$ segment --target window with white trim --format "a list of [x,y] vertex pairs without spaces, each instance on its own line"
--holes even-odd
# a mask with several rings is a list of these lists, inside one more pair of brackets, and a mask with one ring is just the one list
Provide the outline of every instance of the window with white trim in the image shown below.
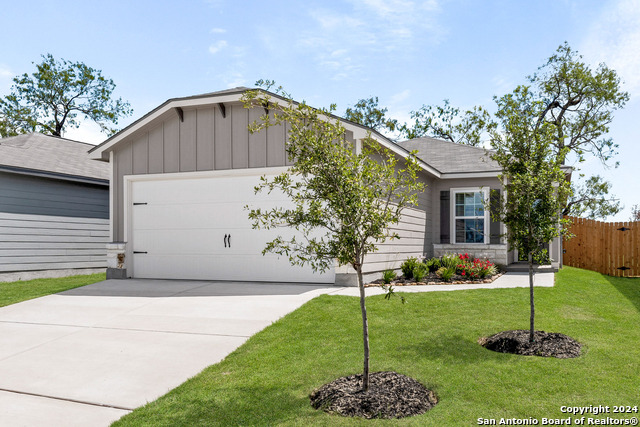
[[477,188],[466,188],[464,189],[451,189],[452,211],[452,219],[451,223],[453,239],[455,243],[488,243],[489,213],[485,208],[485,200],[488,200],[488,194],[487,189]]

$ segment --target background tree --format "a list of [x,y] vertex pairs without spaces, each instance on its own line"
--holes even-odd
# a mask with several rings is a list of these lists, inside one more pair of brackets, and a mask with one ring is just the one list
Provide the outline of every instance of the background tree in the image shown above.
[[635,204],[631,209],[631,214],[630,221],[640,221],[640,205]]
[[[270,180],[263,177],[255,192],[280,190],[294,203],[292,208],[277,207],[269,210],[251,209],[249,215],[255,228],[271,228],[285,226],[298,230],[301,237],[288,239],[279,237],[268,243],[263,253],[269,252],[287,256],[293,265],[309,265],[316,271],[326,271],[337,260],[340,265],[349,265],[355,270],[360,294],[364,352],[363,391],[367,391],[369,386],[369,336],[362,268],[365,256],[377,249],[377,244],[399,236],[389,231],[389,226],[398,223],[403,207],[417,204],[417,193],[425,188],[416,180],[419,167],[412,155],[401,165],[392,153],[379,151],[377,142],[367,138],[363,142],[362,152],[358,153],[352,143],[345,140],[345,130],[342,124],[331,116],[335,106],[327,110],[317,110],[303,103],[297,104],[279,88],[287,100],[286,104],[270,107],[271,114],[262,116],[262,120],[250,126],[252,132],[287,122],[290,128],[286,150],[289,159],[296,162],[288,171]],[[243,97],[245,107],[272,105],[268,93],[256,90],[247,92]],[[266,82],[267,88],[273,83]]]
[[611,184],[598,175],[587,178],[582,184],[578,182],[572,183],[572,194],[568,200],[563,210],[563,215],[570,215],[592,219],[605,218],[610,215],[613,215],[620,211],[620,202],[612,196],[608,197]]
[[14,83],[10,94],[0,101],[0,136],[4,137],[31,132],[39,132],[61,137],[67,128],[78,128],[81,118],[85,117],[97,123],[103,132],[113,134],[117,130],[109,126],[117,124],[120,117],[126,117],[132,113],[129,104],[120,98],[113,100],[112,95],[115,85],[111,79],[107,79],[101,75],[101,71],[90,67],[80,62],[70,62],[63,59],[58,61],[50,54],[42,55],[43,61],[39,64],[35,64],[37,69],[31,76],[26,73],[13,79]]
[[535,95],[544,104],[544,108],[540,111],[538,120],[552,125],[555,131],[553,140],[555,153],[563,165],[568,154],[574,154],[579,162],[584,161],[586,152],[593,155],[605,164],[616,154],[617,145],[607,135],[614,111],[624,106],[629,98],[628,93],[620,90],[620,79],[616,72],[602,63],[594,70],[582,61],[582,57],[565,42],[556,51],[538,71],[528,78],[535,90]]
[[361,99],[355,104],[353,108],[350,107],[346,109],[344,116],[345,119],[368,127],[382,133],[386,131],[392,132],[396,130],[397,124],[397,120],[393,119],[388,119],[386,116],[388,109],[379,107],[378,97],[372,97],[367,99]]
[[546,106],[525,86],[518,86],[514,92],[496,100],[498,107],[496,116],[500,121],[500,129],[492,133],[491,144],[494,150],[490,157],[499,163],[503,171],[499,176],[506,194],[499,207],[491,213],[494,218],[504,222],[507,228],[507,238],[510,250],[515,249],[527,256],[529,271],[530,295],[530,330],[529,341],[534,342],[534,331],[535,313],[533,279],[533,262],[543,256],[545,251],[541,246],[564,232],[559,215],[563,202],[570,192],[569,185],[561,168],[560,156],[553,150],[556,129],[552,124],[539,120],[540,113]]
[[480,106],[473,107],[473,109],[465,111],[461,116],[459,109],[451,106],[448,100],[444,100],[444,106],[434,106],[424,105],[419,109],[410,113],[413,124],[404,124],[398,127],[403,137],[411,139],[427,136],[442,139],[455,143],[473,146],[482,146],[482,137],[496,126],[487,110]]

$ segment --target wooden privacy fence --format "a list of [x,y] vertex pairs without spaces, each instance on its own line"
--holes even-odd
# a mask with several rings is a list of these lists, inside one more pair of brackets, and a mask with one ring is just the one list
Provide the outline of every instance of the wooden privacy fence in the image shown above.
[[576,236],[572,238],[564,240],[563,245],[564,252],[563,259],[563,264],[590,270],[613,276],[625,277],[640,276],[640,222],[604,222],[568,216],[564,218],[571,220],[570,232]]

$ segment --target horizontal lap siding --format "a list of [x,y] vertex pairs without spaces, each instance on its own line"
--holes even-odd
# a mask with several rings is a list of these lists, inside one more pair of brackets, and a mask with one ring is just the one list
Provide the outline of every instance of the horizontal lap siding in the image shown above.
[[109,241],[109,224],[107,219],[18,214],[0,213],[0,272],[26,271],[79,268],[106,268],[106,245]]
[[108,219],[109,209],[108,187],[104,185],[96,185],[38,177],[26,175],[0,172],[0,212],[19,214],[50,215],[57,216],[99,218]]
[[157,123],[131,136],[129,140],[122,142],[114,153],[114,220],[114,240],[119,241],[124,240],[124,207],[123,184],[125,175],[153,173],[169,173],[251,168],[256,167],[277,167],[286,165],[285,144],[286,133],[283,126],[277,126],[249,136],[248,127],[250,123],[264,113],[264,109],[247,110],[240,103],[225,105],[224,115],[219,105],[202,106],[195,109],[184,109],[181,121],[176,111],[171,111],[159,118]]

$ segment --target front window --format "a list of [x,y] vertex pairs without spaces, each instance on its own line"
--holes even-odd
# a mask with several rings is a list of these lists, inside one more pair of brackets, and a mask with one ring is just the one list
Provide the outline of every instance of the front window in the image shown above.
[[455,239],[455,243],[485,243],[485,235],[486,219],[484,201],[485,191],[479,189],[475,190],[453,191],[453,197],[454,206],[453,213],[453,223]]

